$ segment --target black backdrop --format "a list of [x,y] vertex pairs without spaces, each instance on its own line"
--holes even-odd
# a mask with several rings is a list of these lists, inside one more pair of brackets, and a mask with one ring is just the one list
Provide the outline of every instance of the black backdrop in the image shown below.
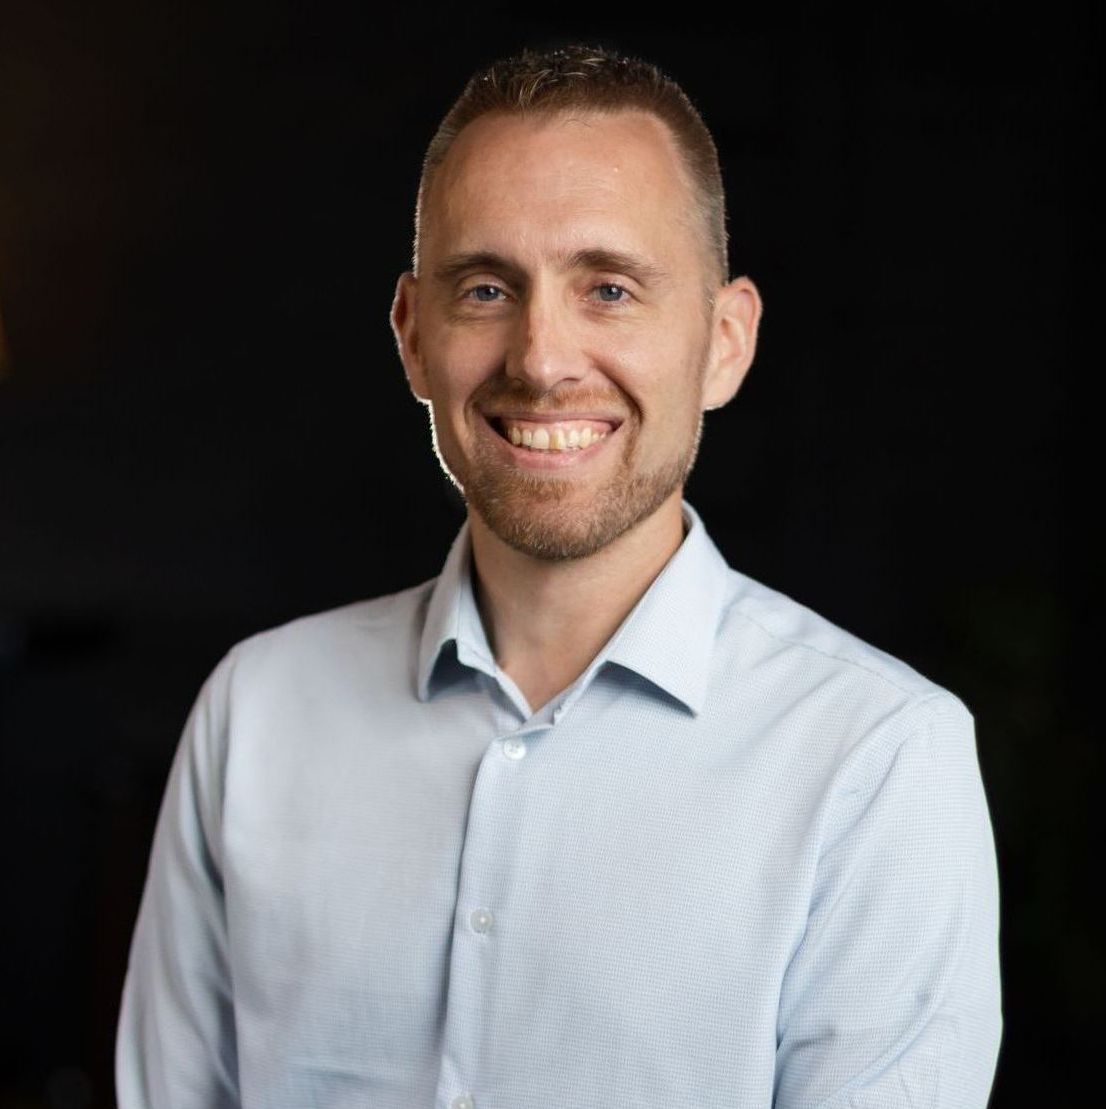
[[1089,5],[1057,2],[1020,17],[1010,4],[688,6],[663,22],[632,3],[531,8],[497,1],[372,11],[363,3],[0,0],[0,874],[3,878],[0,1106],[81,1109],[113,1105],[110,1061],[119,990],[161,788],[183,719],[203,677],[236,638],[304,613],[400,588],[435,575],[462,513],[431,457],[425,412],[408,395],[386,320],[395,277],[407,264],[419,155],[471,69],[517,47],[594,40],[651,58],[682,82],[717,135],[730,197],[733,269],[757,280],[767,304],[758,359],[734,405],[711,415],[688,494],[731,563],[908,662],[959,694],[973,711],[1001,862],[1006,1033],[992,1106],[1062,1104],[1077,1091],[1102,1036],[1103,958],[1086,900],[1096,875],[1091,801],[1103,764],[1090,703],[1100,664],[1081,619],[1102,597],[1090,530],[1092,418],[1077,386],[1097,349],[1090,282],[1102,243],[1089,223],[1099,27]]

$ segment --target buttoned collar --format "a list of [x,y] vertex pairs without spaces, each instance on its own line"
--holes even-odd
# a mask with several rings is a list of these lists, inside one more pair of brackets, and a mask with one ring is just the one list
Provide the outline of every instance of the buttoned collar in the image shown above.
[[[602,666],[610,663],[633,672],[684,704],[694,715],[701,711],[706,697],[710,664],[730,570],[694,509],[685,500],[681,505],[687,531],[682,544],[574,686],[579,695]],[[431,595],[420,641],[417,694],[420,700],[428,700],[437,690],[448,657],[496,678],[498,672],[477,607],[471,579],[472,552],[469,525],[466,521],[453,543]]]

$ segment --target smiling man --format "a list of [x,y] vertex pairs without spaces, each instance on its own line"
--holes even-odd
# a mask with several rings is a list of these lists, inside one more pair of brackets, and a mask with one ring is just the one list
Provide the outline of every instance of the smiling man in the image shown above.
[[969,712],[954,694],[726,563],[683,494],[707,411],[733,398],[754,356],[761,303],[753,282],[728,276],[722,187],[713,141],[682,91],[650,65],[597,49],[574,48],[507,59],[473,78],[429,145],[418,199],[414,269],[399,278],[391,315],[412,392],[428,406],[437,458],[467,500],[468,516],[438,578],[403,592],[301,619],[236,645],[210,676],[187,723],[165,793],[124,991],[116,1060],[121,1106],[371,1106],[375,1109],[527,1109],[531,1107],[981,1107],[986,1105],[1001,1033],[994,847]]
[[753,357],[761,301],[747,277],[723,285],[715,231],[698,216],[697,189],[669,126],[654,114],[629,107],[602,114],[581,104],[518,113],[487,110],[465,125],[437,164],[431,151],[420,196],[415,270],[401,277],[392,315],[413,392],[430,405],[438,455],[468,501],[481,611],[499,664],[536,710],[578,677],[684,539],[680,494],[696,453],[704,409],[731,399]]

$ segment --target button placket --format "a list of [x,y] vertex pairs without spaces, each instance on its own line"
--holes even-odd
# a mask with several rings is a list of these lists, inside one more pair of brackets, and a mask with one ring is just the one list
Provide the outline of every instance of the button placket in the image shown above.
[[513,760],[518,760],[523,758],[527,753],[528,748],[525,742],[517,738],[511,737],[504,740],[502,745],[503,753],[509,758]]
[[530,747],[527,740],[532,740],[544,735],[552,730],[553,726],[551,722],[537,724],[530,724],[519,730],[502,738],[500,742],[500,748],[504,756],[513,761],[518,761],[522,759],[528,754]]
[[[522,763],[530,753],[530,743],[551,731],[551,723],[510,724],[502,719],[499,724],[506,725],[486,749],[474,786],[462,860],[458,911],[454,926],[468,938],[453,945],[450,964],[451,994],[455,986],[459,996],[471,996],[492,981],[497,953],[497,933],[504,926],[488,903],[494,904],[503,885],[506,865],[501,837],[502,814],[518,803],[518,786],[513,777],[528,770]],[[446,1016],[445,1051],[438,1095],[448,1097],[447,1109],[478,1109],[472,1092],[450,1095],[450,1087],[455,1090],[473,1080],[479,1049],[479,1026],[449,1006]]]
[[473,930],[479,934],[485,934],[490,931],[494,923],[494,915],[489,909],[481,907],[473,911],[470,915],[470,924]]

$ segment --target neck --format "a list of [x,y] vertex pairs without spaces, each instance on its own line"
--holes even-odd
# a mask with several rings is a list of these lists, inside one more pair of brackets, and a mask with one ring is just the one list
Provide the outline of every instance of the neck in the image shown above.
[[554,562],[538,559],[511,548],[490,531],[477,513],[469,511],[474,567],[473,584],[482,621],[498,666],[512,678],[534,711],[568,686],[585,670],[683,542],[681,491],[677,491],[660,508],[607,546],[587,558]]

